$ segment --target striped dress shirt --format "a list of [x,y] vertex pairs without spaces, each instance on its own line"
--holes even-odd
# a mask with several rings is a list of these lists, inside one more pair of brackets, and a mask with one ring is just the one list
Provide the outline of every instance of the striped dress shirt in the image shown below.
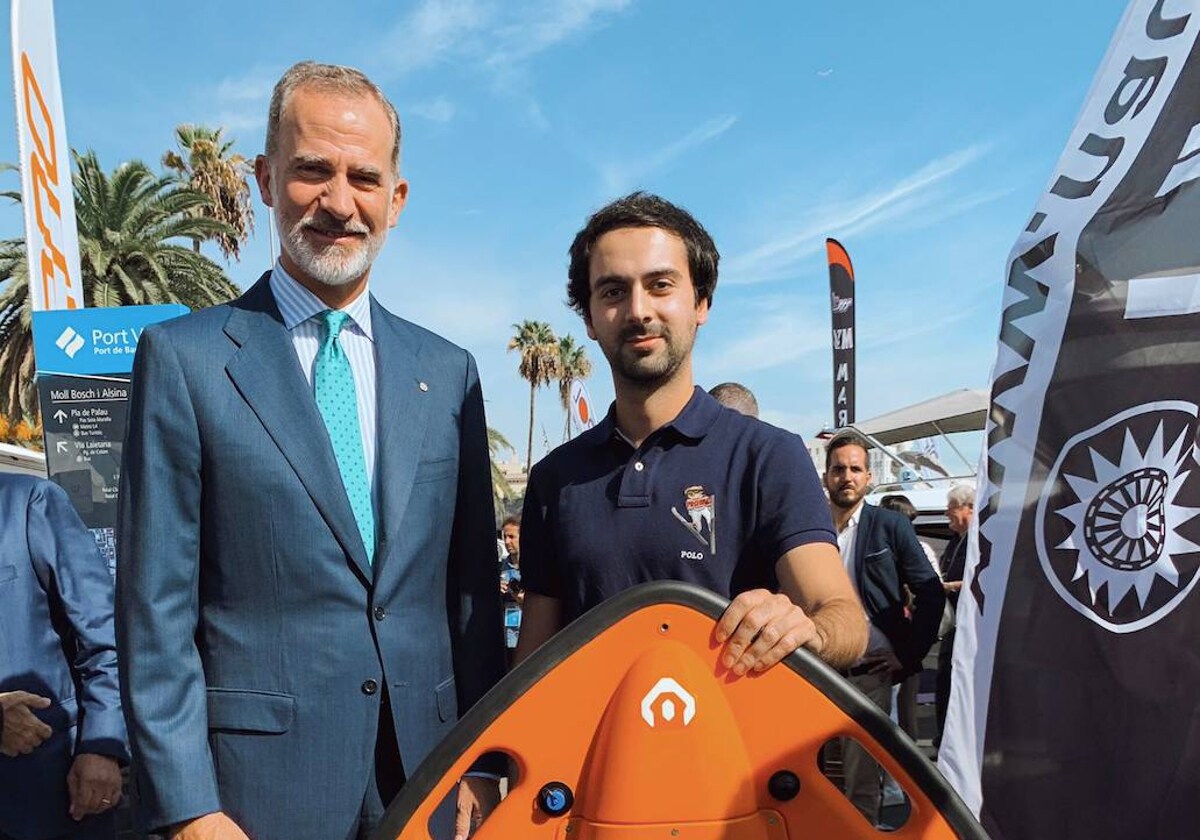
[[[341,309],[350,315],[338,338],[349,362],[355,383],[358,419],[368,480],[371,487],[374,506],[378,514],[378,496],[375,478],[376,452],[376,370],[368,285],[359,296]],[[321,341],[322,325],[319,315],[330,307],[289,275],[278,261],[273,268],[269,284],[284,323],[289,332],[303,372],[312,390],[314,365]]]

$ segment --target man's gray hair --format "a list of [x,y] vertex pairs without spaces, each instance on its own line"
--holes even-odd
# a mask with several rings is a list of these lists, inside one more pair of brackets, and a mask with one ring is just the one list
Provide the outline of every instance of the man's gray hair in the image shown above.
[[393,175],[398,176],[401,140],[401,129],[397,111],[380,88],[360,71],[354,68],[338,65],[324,64],[312,61],[302,61],[289,68],[278,81],[273,90],[269,108],[265,147],[266,155],[271,158],[277,151],[279,126],[283,110],[291,96],[298,88],[305,87],[324,92],[355,96],[370,96],[376,99],[384,109],[391,124],[393,139],[392,155]]
[[745,386],[735,382],[728,382],[717,385],[710,389],[709,394],[723,405],[746,415],[757,418],[759,413],[758,403],[752,392]]
[[947,497],[947,502],[948,506],[969,506],[974,507],[975,501],[976,489],[974,483],[968,482],[954,485],[948,492]]

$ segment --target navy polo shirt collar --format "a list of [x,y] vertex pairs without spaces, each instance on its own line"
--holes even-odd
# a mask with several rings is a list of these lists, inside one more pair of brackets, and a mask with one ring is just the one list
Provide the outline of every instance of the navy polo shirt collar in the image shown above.
[[[675,418],[653,433],[651,437],[658,437],[664,430],[671,429],[684,437],[694,440],[702,440],[715,423],[721,412],[721,405],[699,386],[695,386],[693,394],[679,414]],[[628,443],[617,428],[615,417],[615,400],[611,405],[606,415],[597,425],[593,444],[598,445],[605,444],[615,439]]]

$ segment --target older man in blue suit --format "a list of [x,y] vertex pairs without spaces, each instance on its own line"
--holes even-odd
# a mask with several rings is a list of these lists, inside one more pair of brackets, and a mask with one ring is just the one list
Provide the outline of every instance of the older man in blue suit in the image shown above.
[[[254,838],[258,840],[347,840],[368,835],[399,786],[456,721],[503,673],[500,603],[496,588],[490,472],[482,394],[474,360],[466,351],[384,310],[370,293],[372,263],[405,204],[408,184],[399,173],[400,128],[395,110],[375,84],[354,69],[304,62],[288,70],[274,89],[268,120],[266,151],[254,167],[262,198],[275,212],[283,247],[280,261],[238,300],[147,329],[138,348],[122,479],[118,559],[118,631],[130,734],[149,823],[177,838]],[[471,776],[459,787],[458,835],[499,797],[496,780]]]
[[121,797],[120,765],[128,759],[118,686],[116,652],[113,635],[113,581],[91,535],[58,485],[28,476],[0,474],[0,703],[4,734],[0,759],[0,838],[16,840],[48,840],[52,838],[113,838],[112,809]]

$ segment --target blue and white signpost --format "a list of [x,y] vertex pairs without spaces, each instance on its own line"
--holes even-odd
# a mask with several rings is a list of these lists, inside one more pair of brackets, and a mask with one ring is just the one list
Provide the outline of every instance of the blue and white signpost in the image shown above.
[[34,313],[34,340],[48,473],[68,493],[81,518],[93,532],[111,570],[115,569],[114,530],[117,510],[116,505],[131,372],[138,339],[147,325],[187,313],[186,306],[170,305],[48,310]]

